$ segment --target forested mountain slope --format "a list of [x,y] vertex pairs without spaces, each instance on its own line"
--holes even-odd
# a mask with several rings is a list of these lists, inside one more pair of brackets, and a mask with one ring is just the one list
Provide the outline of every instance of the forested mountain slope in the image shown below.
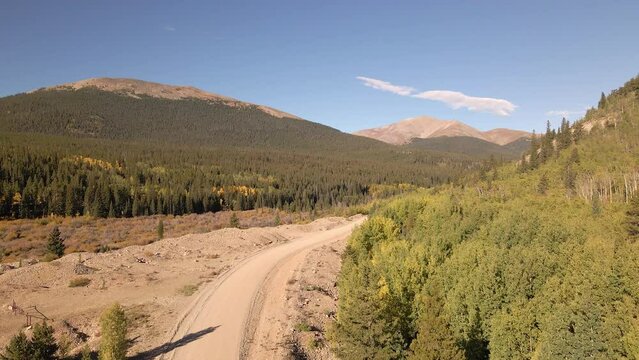
[[439,137],[423,139],[414,139],[408,144],[403,146],[410,149],[416,149],[463,154],[475,157],[486,158],[494,157],[498,159],[511,160],[520,158],[523,152],[529,148],[530,139],[525,138],[521,138],[505,145],[500,145],[484,140],[477,138],[465,136],[448,137]]
[[0,218],[32,218],[51,215],[88,215],[102,217],[128,217],[141,215],[198,213],[228,209],[243,210],[265,207],[309,211],[356,204],[416,188],[451,182],[466,173],[481,167],[481,160],[462,155],[416,149],[407,150],[374,140],[343,133],[330,127],[300,119],[275,109],[243,102],[192,88],[171,86],[126,79],[91,79],[0,99]]
[[[216,95],[192,97],[169,93],[164,97],[150,96],[169,92],[163,88],[157,91],[133,92],[124,92],[115,79],[107,79],[102,82],[104,86],[98,87],[89,82],[84,85],[74,87],[74,83],[7,97],[0,99],[0,132],[26,132],[79,137],[142,141],[152,140],[173,143],[257,148],[261,147],[295,149],[358,151],[375,149],[380,150],[392,148],[380,142],[344,133],[324,125],[300,119],[282,112],[262,106],[241,102]],[[166,85],[134,81],[148,85],[152,89],[159,86],[173,88]],[[194,91],[193,96],[200,94]]]
[[561,128],[532,139],[531,149],[520,163],[493,168],[465,186],[446,186],[403,197],[375,210],[369,221],[350,239],[339,280],[339,309],[332,335],[335,352],[343,359],[489,359],[639,359],[639,122],[639,78],[634,78],[621,88],[602,98],[597,109],[591,109],[583,120],[571,126],[565,121]]

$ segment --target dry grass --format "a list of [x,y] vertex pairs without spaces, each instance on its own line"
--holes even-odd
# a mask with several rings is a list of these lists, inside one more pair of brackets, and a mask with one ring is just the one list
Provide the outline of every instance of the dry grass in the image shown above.
[[92,281],[88,278],[84,277],[79,277],[72,279],[69,283],[69,287],[83,287],[88,286],[91,282]]
[[[88,217],[50,217],[38,219],[6,220],[0,221],[0,248],[4,249],[5,256],[1,261],[8,262],[28,258],[40,258],[45,254],[47,237],[53,227],[58,225],[67,246],[66,253],[85,251],[93,252],[98,250],[107,251],[133,245],[142,245],[149,244],[157,240],[157,224],[161,218],[164,222],[164,238],[170,238],[195,233],[209,232],[229,226],[231,212],[217,212],[219,213],[194,214],[179,216],[151,216],[131,218],[107,219]],[[236,213],[242,228],[273,226],[277,211],[272,209],[258,209]],[[308,214],[291,214],[278,212],[282,224],[306,222],[311,218]]]
[[178,293],[184,296],[190,296],[197,292],[199,285],[198,285],[188,284],[190,285],[185,285],[181,288],[178,291]]

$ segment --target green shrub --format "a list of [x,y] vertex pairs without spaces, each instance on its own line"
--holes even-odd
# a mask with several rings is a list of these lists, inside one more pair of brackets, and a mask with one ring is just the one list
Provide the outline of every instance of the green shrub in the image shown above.
[[91,351],[89,347],[85,344],[81,351],[81,360],[93,360],[92,352]]
[[127,335],[128,325],[125,313],[121,306],[117,303],[105,310],[101,317],[100,322],[101,332],[102,336],[100,344],[99,359],[102,360],[124,360],[126,356],[127,346]]
[[178,293],[185,296],[189,296],[193,295],[198,289],[199,287],[198,285],[188,284],[190,285],[185,285],[178,290]]
[[164,238],[164,223],[162,219],[160,219],[157,226],[157,235],[160,240]]
[[312,330],[312,328],[308,323],[304,322],[301,322],[295,325],[295,330],[299,331],[300,332],[307,332]]
[[314,350],[320,348],[323,344],[321,340],[314,338],[313,338],[309,340],[308,344],[308,348],[312,350]]
[[91,283],[91,279],[84,277],[76,277],[69,282],[69,287],[83,287],[87,286]]
[[58,256],[52,253],[48,253],[44,255],[41,260],[43,262],[50,262],[59,258]]
[[231,217],[230,218],[230,224],[229,222],[230,227],[239,228],[240,225],[239,220],[239,219],[236,213],[232,213]]

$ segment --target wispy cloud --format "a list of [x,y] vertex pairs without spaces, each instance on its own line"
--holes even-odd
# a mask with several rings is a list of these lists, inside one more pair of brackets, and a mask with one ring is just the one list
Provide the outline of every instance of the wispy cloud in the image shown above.
[[432,90],[417,93],[414,87],[396,85],[386,81],[362,76],[358,76],[357,79],[361,80],[365,86],[403,96],[410,96],[416,98],[442,102],[454,109],[466,108],[471,111],[492,113],[501,116],[510,116],[515,110],[517,106],[508,100],[495,98],[469,96],[463,93],[457,91],[441,90]]
[[172,26],[164,26],[164,30],[167,31],[172,32],[176,31],[176,28]]
[[411,95],[416,90],[410,87],[391,84],[390,82],[361,76],[358,76],[357,79],[361,80],[364,85],[378,90],[390,92],[398,95],[405,96]]
[[561,117],[569,118],[573,116],[578,117],[579,117],[585,113],[585,110],[574,111],[568,110],[552,110],[547,112],[546,111],[545,115],[551,117],[556,117],[554,116]]
[[424,91],[412,96],[417,98],[443,102],[454,109],[465,108],[471,111],[492,113],[501,116],[510,116],[515,110],[517,106],[510,102],[504,99],[491,98],[487,97],[479,97],[469,96],[457,91],[440,90]]

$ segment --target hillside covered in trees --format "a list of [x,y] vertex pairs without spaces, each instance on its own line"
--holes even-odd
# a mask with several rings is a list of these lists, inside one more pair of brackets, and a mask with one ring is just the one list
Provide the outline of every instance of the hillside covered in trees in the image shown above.
[[559,129],[548,129],[545,135],[533,137],[530,150],[519,163],[495,167],[467,186],[444,186],[405,196],[375,210],[370,219],[349,240],[339,281],[339,309],[332,335],[334,348],[339,357],[346,359],[489,359],[639,359],[639,92],[639,78],[635,78],[607,96],[581,120],[571,126],[566,120]]
[[511,160],[519,158],[530,146],[530,140],[527,138],[521,138],[505,145],[500,145],[476,138],[464,136],[445,136],[440,137],[421,139],[414,138],[409,144],[403,146],[410,149],[417,149],[441,152],[464,154],[470,156],[481,158],[494,158],[506,160]]
[[265,207],[305,211],[357,204],[416,188],[451,182],[467,172],[482,166],[480,159],[461,154],[415,149],[408,150],[373,140],[344,133],[323,125],[269,111],[257,105],[220,100],[176,99],[112,92],[89,87],[75,90],[47,89],[0,99],[0,218],[33,218],[50,215],[88,215],[100,217],[127,217],[143,215],[199,213],[226,209],[243,210]]

